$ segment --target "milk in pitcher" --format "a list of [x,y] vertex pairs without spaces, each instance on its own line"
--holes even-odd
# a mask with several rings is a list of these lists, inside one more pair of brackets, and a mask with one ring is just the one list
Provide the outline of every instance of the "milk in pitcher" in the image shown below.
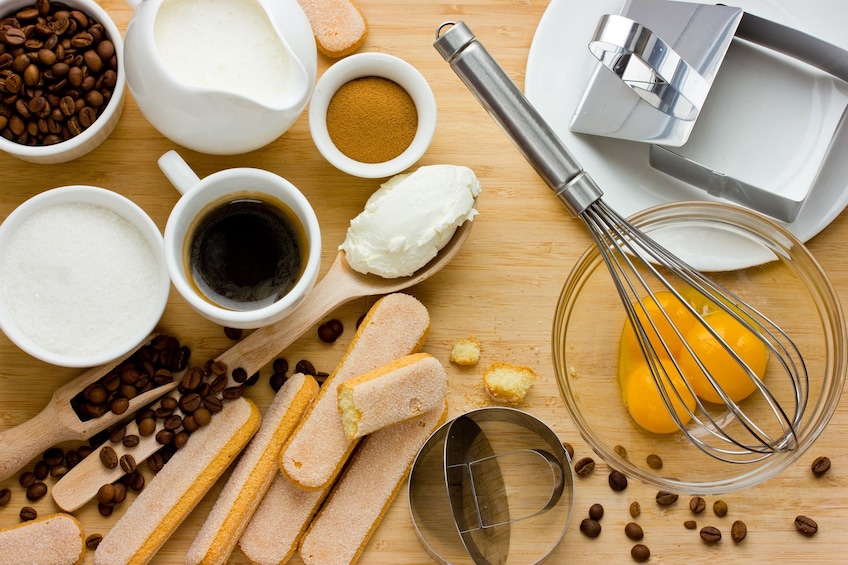
[[162,61],[178,81],[194,86],[236,93],[265,104],[273,104],[286,89],[290,62],[285,48],[262,7],[254,0],[165,0],[156,16],[154,31],[155,44]]

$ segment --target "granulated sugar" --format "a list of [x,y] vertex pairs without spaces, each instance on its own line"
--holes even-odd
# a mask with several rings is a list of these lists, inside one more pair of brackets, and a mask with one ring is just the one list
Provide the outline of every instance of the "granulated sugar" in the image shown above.
[[4,256],[0,258],[0,297],[17,327],[36,344],[57,355],[76,356],[96,355],[125,343],[137,333],[140,322],[147,322],[157,302],[159,290],[159,268],[151,246],[138,229],[113,211],[91,204],[62,204],[43,209],[25,221],[11,238]]

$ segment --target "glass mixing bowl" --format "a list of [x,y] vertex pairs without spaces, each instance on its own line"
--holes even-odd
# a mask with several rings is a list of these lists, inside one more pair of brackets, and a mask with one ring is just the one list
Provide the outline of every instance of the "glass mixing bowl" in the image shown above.
[[[797,429],[797,444],[793,450],[776,452],[756,462],[730,463],[718,460],[699,449],[679,430],[669,434],[650,433],[634,422],[623,402],[617,374],[620,337],[627,317],[611,277],[596,247],[589,248],[578,260],[562,290],[555,314],[552,341],[554,368],[559,388],[576,427],[598,456],[627,475],[671,492],[694,494],[718,494],[749,487],[773,477],[800,458],[821,433],[837,407],[845,381],[846,333],[842,310],[835,291],[821,267],[799,240],[780,226],[751,211],[724,203],[682,203],[662,205],[632,216],[631,222],[699,269],[710,271],[709,276],[775,321],[794,341],[804,359],[809,377],[809,398]],[[791,413],[791,381],[771,358],[763,381]],[[769,408],[751,396],[740,404],[752,418],[773,418]],[[717,419],[732,423],[724,405],[709,406]],[[657,469],[647,463],[649,454],[661,457],[662,467]]]

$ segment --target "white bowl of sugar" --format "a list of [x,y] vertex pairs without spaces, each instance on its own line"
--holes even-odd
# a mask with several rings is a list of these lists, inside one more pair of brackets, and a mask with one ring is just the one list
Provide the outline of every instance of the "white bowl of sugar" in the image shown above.
[[125,355],[146,339],[160,319],[168,299],[170,280],[165,266],[162,235],[150,217],[128,198],[103,188],[77,185],[57,188],[40,193],[18,206],[0,225],[0,328],[10,340],[27,353],[45,362],[65,367],[89,367],[104,364]]

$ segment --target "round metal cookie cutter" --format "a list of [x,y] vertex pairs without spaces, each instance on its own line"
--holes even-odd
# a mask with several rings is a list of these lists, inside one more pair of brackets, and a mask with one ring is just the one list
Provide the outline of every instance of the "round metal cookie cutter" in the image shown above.
[[408,483],[408,501],[414,528],[423,546],[438,563],[456,565],[468,564],[541,563],[559,544],[568,526],[573,509],[573,476],[569,457],[561,441],[549,426],[526,412],[508,407],[487,407],[465,413],[446,423],[434,432],[420,450],[413,464]]

